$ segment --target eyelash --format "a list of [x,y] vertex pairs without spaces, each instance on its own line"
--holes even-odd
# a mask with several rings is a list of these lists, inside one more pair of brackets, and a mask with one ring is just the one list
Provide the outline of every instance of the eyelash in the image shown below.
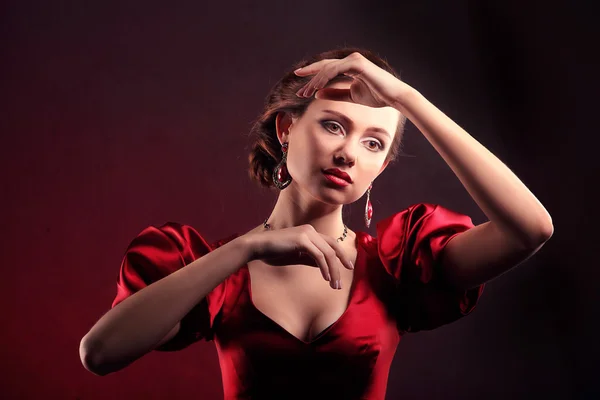
[[[327,129],[327,125],[333,125],[338,127],[342,130],[342,126],[336,122],[332,121],[323,121],[320,123],[324,126],[323,127],[332,133],[336,133],[337,132],[332,132],[328,129]],[[369,140],[369,142],[373,142],[377,143],[377,146],[379,150],[380,151],[384,149],[384,145],[380,142],[377,140]]]

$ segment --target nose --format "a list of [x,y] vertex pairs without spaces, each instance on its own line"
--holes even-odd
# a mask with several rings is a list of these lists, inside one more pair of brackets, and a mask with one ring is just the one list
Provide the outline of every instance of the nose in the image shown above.
[[347,140],[336,153],[334,157],[336,162],[338,162],[352,166],[355,164],[356,160],[357,148],[357,144],[350,140]]

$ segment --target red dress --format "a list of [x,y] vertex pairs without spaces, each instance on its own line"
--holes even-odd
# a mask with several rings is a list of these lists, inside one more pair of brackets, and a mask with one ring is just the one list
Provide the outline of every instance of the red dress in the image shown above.
[[[296,338],[257,309],[252,303],[248,267],[244,266],[229,276],[183,318],[179,334],[156,351],[180,350],[201,339],[215,341],[219,358],[225,399],[357,399],[384,400],[390,366],[402,333],[436,328],[452,322],[470,313],[474,309],[485,285],[465,291],[453,290],[439,278],[436,263],[443,248],[454,235],[474,227],[471,218],[437,205],[422,203],[411,206],[376,224],[376,238],[364,232],[357,232],[357,260],[347,309],[338,320],[308,342]],[[237,234],[210,244],[191,226],[169,222],[158,228],[150,225],[140,233],[128,247],[121,266],[113,307],[131,294],[171,273],[238,236]]]

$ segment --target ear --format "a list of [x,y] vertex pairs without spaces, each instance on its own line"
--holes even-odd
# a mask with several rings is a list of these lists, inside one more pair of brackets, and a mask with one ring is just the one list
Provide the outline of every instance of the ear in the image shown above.
[[291,125],[295,122],[289,113],[283,112],[279,112],[276,117],[275,126],[276,124],[276,131],[278,139],[280,143],[289,142],[289,134]]

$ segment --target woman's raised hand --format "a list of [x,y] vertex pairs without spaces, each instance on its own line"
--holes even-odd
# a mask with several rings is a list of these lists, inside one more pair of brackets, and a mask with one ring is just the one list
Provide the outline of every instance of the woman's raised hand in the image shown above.
[[[324,279],[330,282],[332,289],[341,288],[341,279],[340,268],[354,269],[353,265],[343,249],[335,239],[317,232],[312,225],[306,224],[294,227],[247,234],[248,245],[251,250],[251,259],[260,259],[269,265],[280,266],[298,264],[303,264],[319,268]],[[339,288],[335,286],[336,281],[340,282]]]
[[[390,107],[397,108],[404,98],[411,93],[414,89],[388,72],[376,65],[357,51],[342,59],[324,59],[294,71],[296,75],[304,77],[312,76],[309,82],[302,87],[296,94],[300,97],[310,97],[315,93],[315,98],[320,99],[351,102],[371,107]],[[349,89],[325,88],[330,80],[341,74],[351,77],[353,81]]]

